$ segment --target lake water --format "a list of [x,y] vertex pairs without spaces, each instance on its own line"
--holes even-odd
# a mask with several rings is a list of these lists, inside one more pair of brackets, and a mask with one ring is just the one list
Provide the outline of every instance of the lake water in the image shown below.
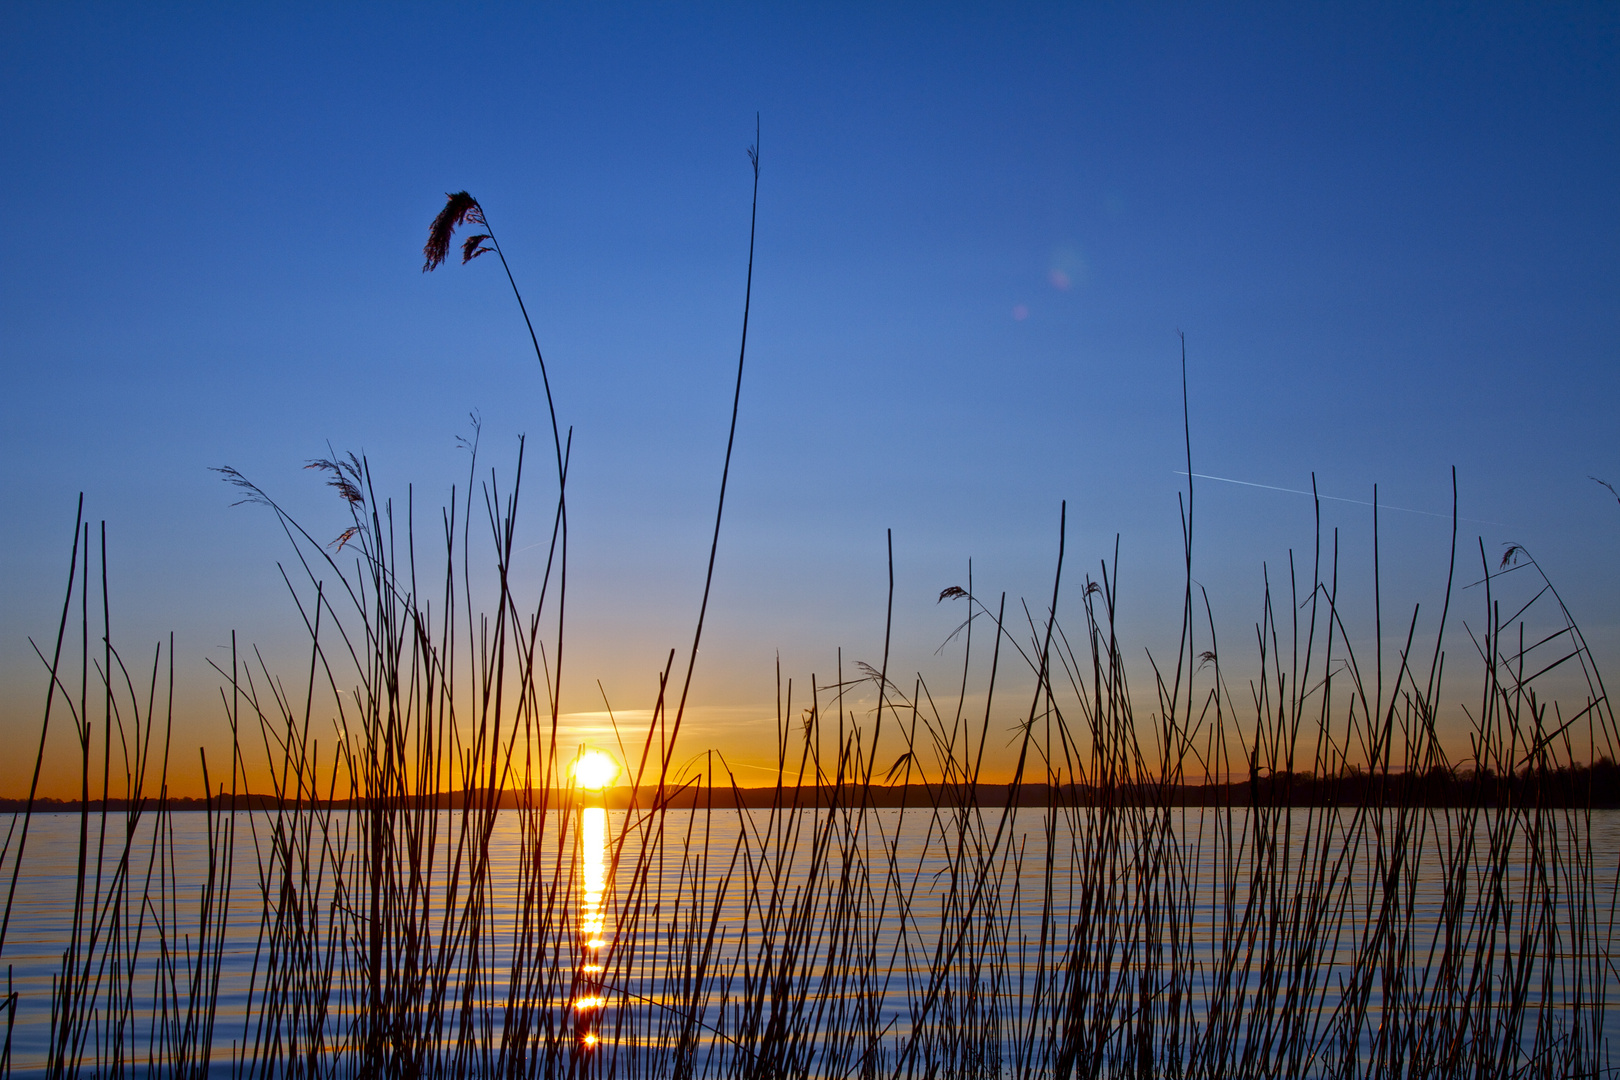
[[[154,858],[149,815],[127,861],[131,900],[114,916],[74,923],[76,894],[106,894],[122,860],[122,817],[105,840],[90,817],[91,859],[81,876],[78,814],[34,816],[1,961],[16,997],[10,1056],[18,1075],[42,1074],[54,1040],[89,1074],[117,1057],[127,1073],[145,1075],[152,1045],[210,1045],[210,1071],[224,1076],[244,1047],[271,1045],[263,1017],[266,971],[305,971],[310,983],[288,998],[325,1009],[318,1060],[340,1062],[354,1015],[367,1001],[366,957],[383,955],[391,973],[437,964],[448,985],[439,1006],[393,1006],[398,1015],[427,1019],[411,1038],[444,1054],[461,1045],[461,1073],[506,1070],[514,1044],[566,1046],[587,1069],[631,1075],[747,1072],[765,1045],[789,1047],[769,1070],[835,1076],[916,1069],[993,1074],[1049,1070],[1075,1002],[1161,1048],[1187,1045],[1245,1000],[1273,1003],[1233,1023],[1222,1061],[1253,1052],[1315,1072],[1378,1059],[1380,1038],[1439,1017],[1448,979],[1498,987],[1491,1017],[1519,1017],[1514,1052],[1523,1063],[1555,1060],[1560,1040],[1620,1037],[1620,1010],[1602,1008],[1619,983],[1610,964],[1620,812],[1546,816],[1554,859],[1526,859],[1527,828],[1491,829],[1489,814],[1466,828],[1458,811],[1416,811],[1398,843],[1394,817],[1362,821],[1301,809],[1276,813],[1261,844],[1244,811],[1178,810],[1100,829],[1097,812],[868,810],[862,812],[668,811],[657,824],[598,806],[531,819],[503,810],[489,831],[487,875],[478,883],[453,841],[468,823],[454,811],[426,815],[439,839],[393,898],[367,899],[362,814],[335,814],[294,863],[305,869],[311,927],[266,921],[265,895],[286,905],[268,814],[234,815],[237,859],[211,910],[222,949],[202,950],[200,915],[210,849],[205,814],[173,814]],[[75,1034],[52,1027],[52,1001],[73,937],[86,944],[72,978],[90,1003]],[[369,902],[393,906],[395,924],[428,928],[411,949],[369,939]],[[212,1029],[176,1013],[218,980]],[[1149,997],[1181,1026],[1178,1034],[1135,1022]],[[313,1023],[286,1010],[284,1054]],[[1104,1073],[1130,1057],[1098,1030]],[[453,929],[476,893],[476,926]],[[106,1046],[120,1008],[124,1046]],[[1451,969],[1435,958],[1448,950],[1471,964]],[[1574,1015],[1584,1036],[1558,1026]],[[1501,1001],[1517,985],[1523,1001]]]

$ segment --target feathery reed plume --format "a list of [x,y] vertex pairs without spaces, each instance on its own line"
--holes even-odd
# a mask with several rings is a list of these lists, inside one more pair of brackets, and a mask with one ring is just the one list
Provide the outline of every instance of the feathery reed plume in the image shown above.
[[243,497],[233,502],[231,506],[252,505],[270,505],[268,499],[260,489],[232,466],[210,467],[210,471],[219,472],[226,482],[244,492]]
[[[429,236],[423,250],[425,259],[422,272],[429,272],[435,269],[447,259],[451,239],[456,229],[464,223],[481,225],[486,223],[481,206],[467,191],[446,194],[447,203],[431,223]],[[470,248],[464,254],[464,263],[476,255]],[[484,236],[475,238],[480,241],[489,237]]]
[[357,457],[351,452],[347,459],[313,459],[304,468],[322,471],[328,474],[327,485],[336,490],[343,499],[353,506],[362,506],[365,500],[360,488],[363,474],[362,467]]

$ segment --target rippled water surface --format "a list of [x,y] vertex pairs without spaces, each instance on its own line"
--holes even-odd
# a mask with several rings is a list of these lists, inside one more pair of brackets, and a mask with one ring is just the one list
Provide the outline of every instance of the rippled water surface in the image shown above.
[[[573,938],[556,962],[571,969],[567,1005],[580,1038],[591,1042],[642,1038],[657,1028],[660,1009],[680,995],[677,973],[690,970],[692,941],[712,943],[716,957],[763,947],[747,937],[759,891],[723,887],[738,870],[739,833],[764,829],[765,811],[668,812],[664,820],[667,849],[647,867],[641,893],[666,905],[656,916],[642,910],[635,956],[625,955],[623,899],[633,892],[628,853],[614,870],[613,850],[626,822],[623,811],[577,811],[571,828],[547,830],[539,851],[526,844],[515,813],[501,813],[491,841],[489,998],[502,1001],[510,985],[509,944],[519,927],[522,863],[573,868],[556,878],[570,883],[564,936]],[[864,940],[887,943],[882,983],[863,989],[878,1009],[878,1022],[892,1043],[907,1034],[917,1000],[929,991],[927,946],[938,941],[943,900],[934,895],[953,858],[955,840],[941,839],[940,820],[924,811],[868,810],[870,865],[892,880],[865,889],[876,908],[852,913],[866,926]],[[104,938],[114,927],[73,924],[82,823],[78,814],[38,814],[32,822],[2,958],[16,1002],[11,1048],[13,1065],[24,1074],[43,1066],[52,1035],[50,1000],[71,936]],[[142,915],[120,927],[146,973],[166,950],[180,959],[174,971],[196,965],[198,903],[210,856],[204,814],[179,813],[163,843],[177,889],[160,883],[148,836],[138,839],[127,873],[137,892],[148,891]],[[219,959],[219,1004],[212,1037],[215,1071],[254,1038],[249,996],[251,976],[264,957],[259,849],[268,833],[264,815],[235,815],[237,855],[229,882],[225,948]],[[1062,870],[1047,878],[1047,850],[1073,850],[1065,835],[1048,836],[1042,810],[1029,810],[1014,818],[1004,843],[1016,856],[997,888],[1007,950],[1033,952],[1042,923],[1066,930],[1077,901]],[[1187,908],[1196,917],[1183,936],[1206,971],[1218,971],[1223,950],[1246,947],[1222,933],[1214,912],[1231,898],[1198,894],[1197,883],[1216,881],[1213,834],[1205,811],[1181,813],[1178,836],[1195,887]],[[1612,927],[1616,859],[1620,857],[1620,810],[1592,813],[1593,895],[1600,897],[1604,943]],[[1421,938],[1438,917],[1442,894],[1438,873],[1420,872],[1409,897]],[[101,835],[99,818],[90,817],[86,837],[91,851],[100,850],[103,882],[115,872],[123,838]],[[1352,856],[1336,872],[1352,875],[1348,898],[1371,894],[1376,861]],[[791,898],[803,884],[803,865],[789,859],[776,877],[775,895]],[[691,910],[713,911],[709,925],[677,931],[683,903],[695,900]],[[1322,944],[1331,963],[1353,961],[1354,935]],[[995,992],[1013,998],[1038,990],[1025,976],[1015,976]],[[152,1026],[151,998],[130,1000],[137,1029]],[[1620,1009],[1609,1009],[1602,1024],[1608,1042],[1620,1037]],[[443,834],[454,835],[459,817],[442,813]],[[92,858],[83,877],[94,888],[97,872]],[[109,977],[99,969],[85,974],[93,986]],[[1457,843],[1439,832],[1428,844]],[[693,851],[709,853],[706,863],[693,861]],[[644,1012],[632,1023],[623,1013]]]

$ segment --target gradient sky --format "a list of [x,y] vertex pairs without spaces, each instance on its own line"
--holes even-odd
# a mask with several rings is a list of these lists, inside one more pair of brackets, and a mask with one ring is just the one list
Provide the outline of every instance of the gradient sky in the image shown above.
[[[1620,660],[1620,505],[1589,476],[1620,481],[1620,7],[1605,5],[544,6],[138,6],[8,3],[0,36],[0,150],[9,216],[0,277],[0,733],[23,748],[34,741],[45,680],[27,642],[54,636],[77,493],[110,534],[115,636],[135,656],[177,634],[182,744],[218,743],[217,679],[205,667],[235,631],[277,663],[297,664],[298,623],[275,566],[288,550],[268,513],[234,501],[209,466],[237,466],[324,534],[343,527],[343,507],[300,465],[331,447],[366,453],[385,492],[433,507],[464,477],[468,412],[482,415],[485,460],[509,475],[519,433],[549,440],[538,371],[496,263],[421,273],[421,244],[446,191],[470,189],[492,216],[535,319],[564,423],[573,425],[570,713],[600,709],[596,679],[627,716],[650,704],[666,650],[691,640],[724,444],[743,292],[755,112],[762,117],[759,229],[748,373],[689,749],[720,746],[746,766],[774,715],[776,656],[798,685],[883,649],[886,528],[894,530],[896,670],[949,686],[955,656],[934,652],[961,614],[933,599],[973,566],[977,591],[1046,605],[1065,499],[1071,582],[1119,547],[1128,656],[1176,648],[1183,457],[1178,329],[1186,333],[1195,471],[1267,486],[1202,483],[1196,571],[1237,651],[1258,615],[1263,572],[1312,542],[1309,489],[1399,507],[1381,521],[1386,602],[1432,606],[1446,572],[1451,470],[1457,467],[1466,568],[1523,542],[1561,588],[1602,661]],[[1370,595],[1371,511],[1331,501],[1350,576]],[[0,792],[25,786],[31,750],[0,762]],[[548,497],[536,486],[529,522],[538,530]]]

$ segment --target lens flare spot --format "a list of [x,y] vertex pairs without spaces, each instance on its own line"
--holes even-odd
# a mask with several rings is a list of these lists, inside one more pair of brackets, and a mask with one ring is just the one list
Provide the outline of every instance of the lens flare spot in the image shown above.
[[1012,310],[1012,318],[1016,321],[1023,321],[1028,318],[1030,312],[1027,305],[1021,303],[1014,306]]
[[1089,276],[1089,269],[1085,257],[1077,247],[1069,244],[1057,246],[1053,251],[1049,262],[1048,279],[1051,286],[1058,291],[1068,291],[1072,288],[1085,284]]

